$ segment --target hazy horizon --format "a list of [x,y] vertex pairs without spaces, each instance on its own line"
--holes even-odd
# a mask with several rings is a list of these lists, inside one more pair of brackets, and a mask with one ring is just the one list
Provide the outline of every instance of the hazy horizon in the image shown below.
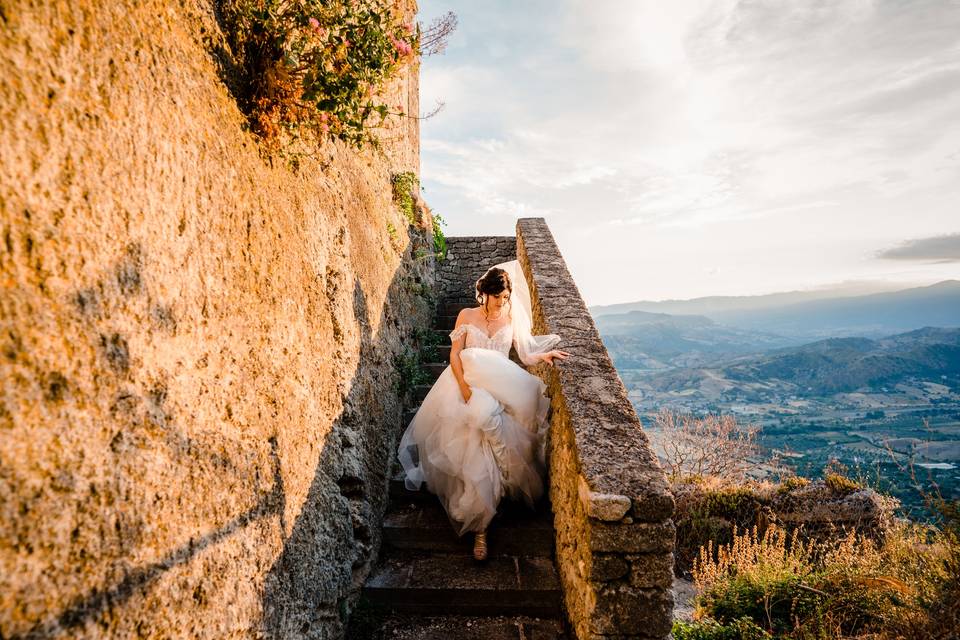
[[721,297],[744,297],[751,298],[784,294],[802,294],[819,292],[828,293],[842,292],[844,296],[859,296],[933,286],[945,282],[960,282],[957,278],[945,278],[924,282],[901,283],[892,281],[847,281],[828,283],[819,286],[803,289],[766,291],[755,293],[739,295],[711,294],[704,296],[696,296],[689,298],[664,298],[658,299],[640,298],[608,303],[588,304],[588,308],[601,307],[608,307],[639,302],[650,303],[673,302],[685,302],[704,298]]
[[960,225],[954,212],[960,199],[960,84],[960,4],[841,1],[827,6],[796,4],[771,8],[736,1],[663,3],[615,0],[600,4],[574,0],[478,3],[422,0],[420,17],[423,24],[451,9],[460,21],[445,53],[423,59],[421,111],[429,112],[438,99],[446,104],[439,114],[422,122],[422,173],[427,203],[448,222],[447,235],[513,235],[516,217],[544,216],[589,306],[644,300],[685,299],[717,295],[753,295],[827,287],[843,281],[865,281],[903,288],[960,277]]

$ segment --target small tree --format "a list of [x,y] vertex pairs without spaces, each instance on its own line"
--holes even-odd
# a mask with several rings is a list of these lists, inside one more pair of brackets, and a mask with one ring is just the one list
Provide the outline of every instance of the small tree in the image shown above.
[[709,476],[731,480],[742,479],[753,464],[748,459],[760,453],[755,439],[760,429],[753,425],[740,425],[733,416],[710,414],[702,418],[662,409],[655,418],[655,425],[660,431],[657,443],[673,480],[688,476]]

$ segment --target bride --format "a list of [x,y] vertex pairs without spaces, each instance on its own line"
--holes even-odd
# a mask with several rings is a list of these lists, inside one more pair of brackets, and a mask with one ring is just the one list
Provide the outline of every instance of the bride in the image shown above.
[[551,348],[561,339],[556,335],[531,336],[530,295],[519,262],[515,260],[492,266],[476,283],[476,297],[481,306],[462,310],[450,335],[452,342],[449,364],[431,388],[401,438],[397,455],[405,471],[405,487],[416,491],[424,481],[430,491],[438,495],[458,535],[475,531],[474,556],[478,561],[487,558],[486,530],[502,496],[524,500],[530,507],[543,494],[545,461],[546,418],[550,403],[543,382],[509,359],[511,343],[526,366],[566,358],[569,353]]

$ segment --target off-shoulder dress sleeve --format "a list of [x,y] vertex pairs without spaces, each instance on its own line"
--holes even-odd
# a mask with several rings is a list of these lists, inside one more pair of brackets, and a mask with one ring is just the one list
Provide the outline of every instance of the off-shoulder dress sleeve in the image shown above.
[[467,330],[466,325],[462,325],[459,327],[454,329],[449,335],[452,342],[454,342],[466,333]]

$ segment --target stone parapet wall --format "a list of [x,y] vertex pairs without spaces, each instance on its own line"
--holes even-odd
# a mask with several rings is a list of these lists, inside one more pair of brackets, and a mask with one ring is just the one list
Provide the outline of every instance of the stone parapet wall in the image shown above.
[[543,218],[528,218],[517,221],[517,256],[526,274],[532,297],[535,334],[555,333],[564,338],[559,347],[573,354],[555,369],[542,364],[535,370],[547,383],[552,405],[549,453],[550,490],[556,533],[557,560],[569,620],[578,639],[597,638],[664,638],[670,633],[673,603],[671,591],[675,529],[671,519],[675,505],[665,477],[585,305]]
[[437,295],[442,299],[466,299],[473,300],[475,296],[475,284],[488,268],[496,264],[516,259],[516,238],[512,236],[459,236],[447,238],[447,256],[445,260],[438,262],[436,271]]

